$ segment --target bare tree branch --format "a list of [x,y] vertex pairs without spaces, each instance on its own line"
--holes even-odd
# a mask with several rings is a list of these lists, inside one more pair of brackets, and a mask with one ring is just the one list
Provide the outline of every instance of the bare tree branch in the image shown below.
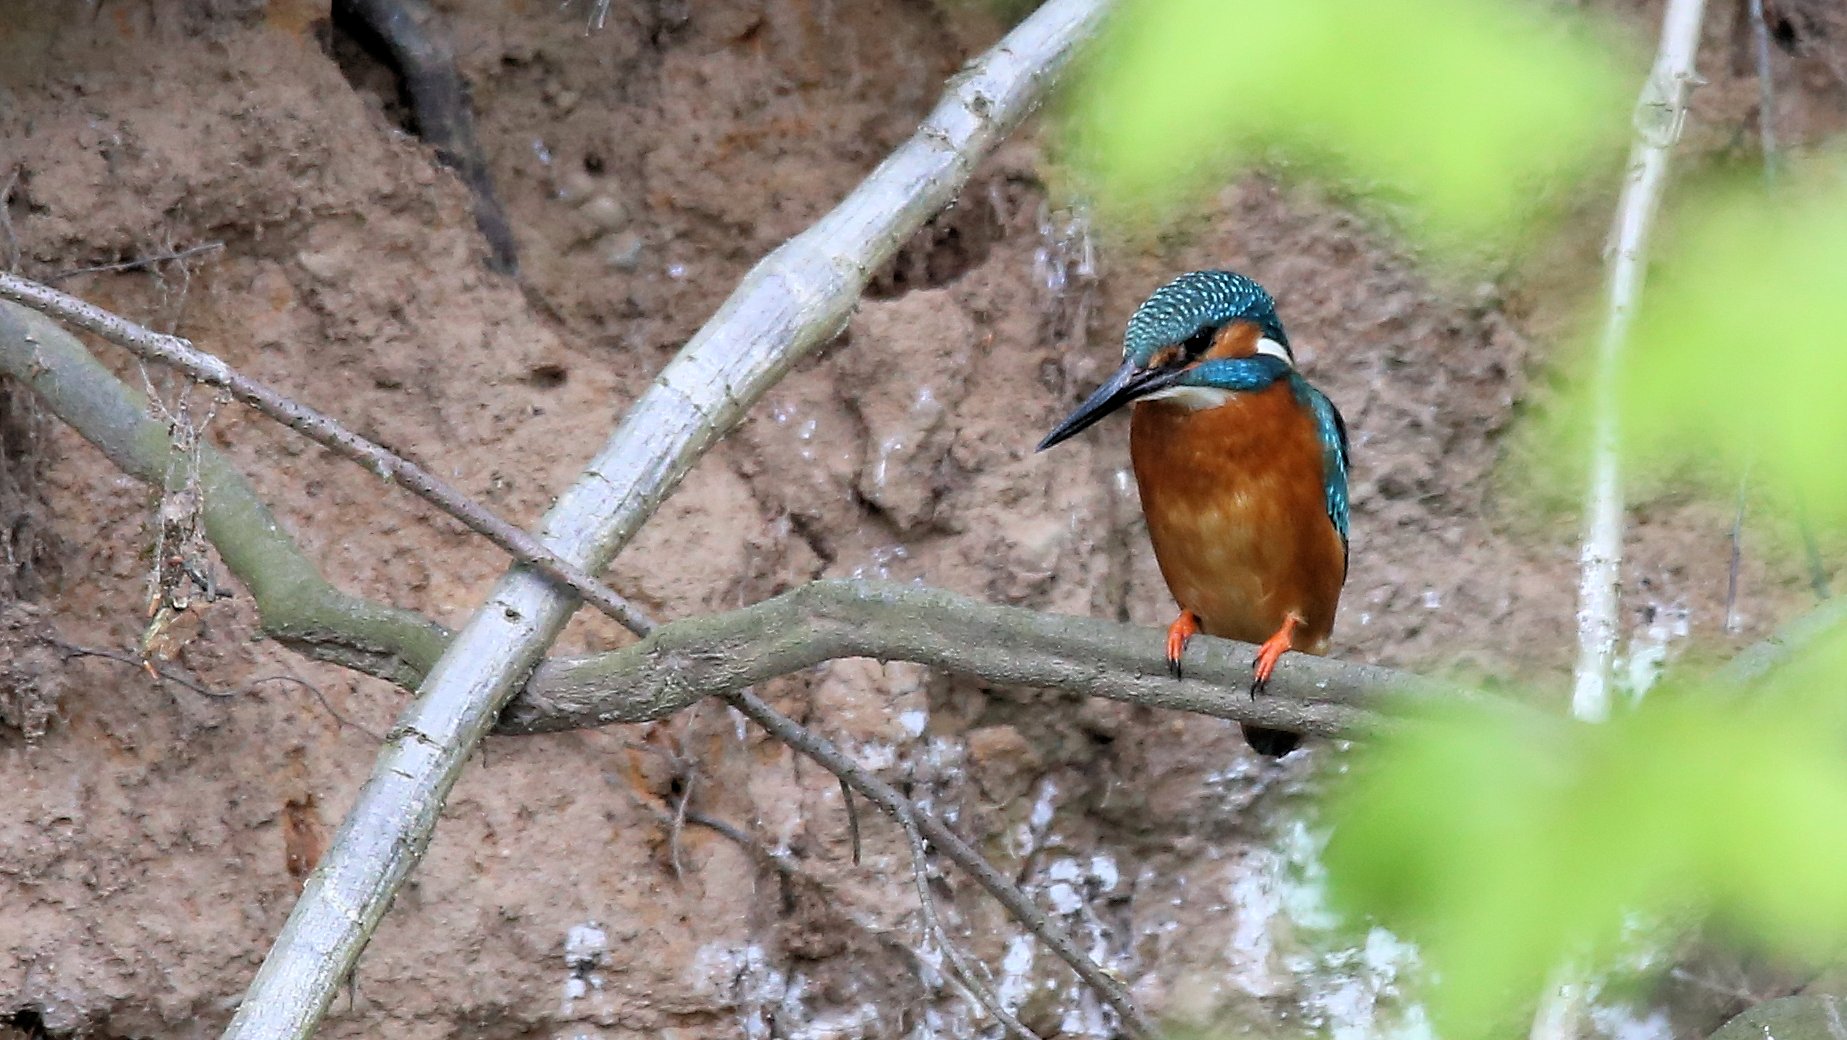
[[1635,139],[1608,246],[1607,309],[1593,373],[1595,412],[1579,593],[1579,659],[1575,674],[1573,714],[1582,719],[1597,720],[1607,717],[1610,705],[1609,674],[1618,633],[1624,501],[1619,468],[1616,389],[1621,354],[1642,291],[1650,230],[1664,189],[1669,158],[1685,120],[1687,91],[1695,80],[1694,63],[1704,11],[1704,0],[1670,0],[1665,13],[1659,49],[1634,111]]
[[[923,126],[828,216],[766,257],[641,397],[578,482],[565,492],[546,519],[543,540],[561,556],[594,572],[621,549],[695,461],[799,358],[837,333],[872,272],[962,187],[974,165],[1028,113],[1074,52],[1099,27],[1109,0],[1050,0],[956,79]],[[228,1040],[282,1040],[310,1035],[428,841],[444,803],[472,749],[574,610],[576,600],[524,565],[511,569],[437,662],[393,730],[368,780],[305,889],[225,1034]]]
[[131,271],[163,263],[181,261],[210,252],[215,252],[223,249],[223,242],[214,240],[177,250],[169,250],[164,252],[111,263],[77,268],[54,273],[44,277],[44,283],[51,284],[87,274]]
[[[206,534],[258,603],[265,632],[296,651],[406,685],[414,684],[434,664],[450,636],[446,630],[418,615],[344,594],[327,583],[236,469],[214,449],[200,445],[199,466]],[[162,487],[177,453],[167,426],[150,415],[147,398],[120,382],[64,330],[33,310],[0,300],[0,370],[33,389],[50,410],[72,426],[124,472],[155,487]]]
[[1391,669],[1307,655],[1285,656],[1263,698],[1248,696],[1249,664],[1254,647],[1202,635],[1190,648],[1186,679],[1171,678],[1158,630],[980,602],[951,592],[905,584],[839,580],[815,582],[747,608],[664,624],[639,644],[570,662],[568,672],[545,676],[507,706],[496,729],[501,733],[540,733],[657,718],[709,696],[720,696],[833,659],[856,657],[910,661],[1004,685],[1035,686],[1323,735],[1359,736],[1381,724],[1389,697],[1459,700],[1464,692]]
[[[499,732],[540,732],[664,718],[709,695],[721,694],[835,658],[858,656],[909,660],[1003,684],[1057,687],[1091,695],[1322,734],[1356,734],[1374,723],[1370,706],[1386,691],[1419,689],[1420,680],[1388,670],[1305,656],[1287,658],[1268,697],[1254,700],[1241,693],[1249,649],[1202,639],[1204,658],[1185,684],[1168,680],[1157,640],[1143,631],[1101,621],[1041,614],[923,589],[850,583],[819,583],[748,609],[673,624],[638,646],[587,658],[547,660],[500,719]],[[0,296],[17,299],[237,394],[258,409],[375,472],[382,472],[493,541],[523,563],[547,570],[632,631],[652,632],[653,620],[606,586],[426,471],[245,376],[179,338],[157,334],[57,291],[0,274]],[[411,664],[398,663],[395,644],[363,630],[369,613],[383,610],[408,620],[417,616],[343,595],[319,618],[311,642],[265,590],[280,583],[274,562],[311,572],[313,568],[230,464],[208,448],[212,481],[204,498],[209,534],[238,578],[253,590],[267,631],[294,649],[412,686],[421,676],[431,645],[418,639]],[[147,415],[144,403],[62,330],[34,318],[37,330],[13,334],[0,324],[0,369],[22,377],[47,397],[47,405],[131,474],[157,484],[172,452],[163,424]],[[96,407],[76,407],[108,399],[114,424],[98,424]],[[233,551],[252,533],[262,537],[262,554]],[[446,641],[449,633],[418,617],[416,630]],[[251,515],[261,519],[254,533],[230,526]],[[361,647],[392,660],[389,668],[358,652]]]
[[644,632],[643,612],[609,587],[434,474],[354,432],[332,418],[303,405],[246,376],[182,338],[155,332],[82,300],[15,276],[0,273],[0,298],[9,299],[83,328],[148,360],[170,364],[203,383],[225,389],[257,410],[385,479],[402,486],[496,544],[518,560],[567,585],[631,631]]

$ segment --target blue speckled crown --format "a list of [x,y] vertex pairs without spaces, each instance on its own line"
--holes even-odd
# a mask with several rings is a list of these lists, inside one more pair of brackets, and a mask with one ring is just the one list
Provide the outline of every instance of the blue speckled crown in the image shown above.
[[1275,311],[1274,300],[1258,283],[1243,275],[1226,271],[1203,271],[1184,274],[1162,285],[1130,315],[1124,334],[1124,357],[1143,361],[1161,347],[1185,341],[1198,332],[1236,319],[1253,322],[1261,327],[1266,335],[1288,349],[1288,342]]

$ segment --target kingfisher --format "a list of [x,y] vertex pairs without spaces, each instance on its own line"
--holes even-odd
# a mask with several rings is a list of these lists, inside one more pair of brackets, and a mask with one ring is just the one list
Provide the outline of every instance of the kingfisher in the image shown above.
[[[1159,568],[1181,611],[1167,632],[1166,658],[1177,678],[1188,639],[1199,632],[1260,645],[1253,662],[1252,697],[1259,695],[1283,654],[1291,649],[1318,655],[1326,651],[1348,565],[1348,438],[1343,418],[1330,399],[1301,376],[1272,297],[1252,279],[1230,271],[1188,272],[1157,288],[1126,322],[1122,367],[1038,444],[1043,452],[1131,402],[1130,453],[1143,509]],[[1295,733],[1249,725],[1242,726],[1247,742],[1261,754],[1280,758],[1300,744]]]

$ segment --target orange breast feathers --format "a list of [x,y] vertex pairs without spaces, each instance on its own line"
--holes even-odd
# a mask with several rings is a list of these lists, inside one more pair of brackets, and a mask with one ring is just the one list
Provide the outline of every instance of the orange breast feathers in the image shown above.
[[1332,629],[1346,567],[1344,544],[1327,512],[1323,480],[1323,450],[1310,415],[1284,380],[1261,391],[1233,395],[1222,405],[1194,410],[1174,400],[1143,401],[1134,405],[1130,452],[1159,568],[1181,609],[1195,613],[1205,633],[1259,644],[1276,632],[1291,613],[1301,618],[1294,648],[1320,654]]

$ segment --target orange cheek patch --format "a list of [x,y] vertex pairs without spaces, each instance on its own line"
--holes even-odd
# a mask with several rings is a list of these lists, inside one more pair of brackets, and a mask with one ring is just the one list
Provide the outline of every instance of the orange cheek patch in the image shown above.
[[1240,321],[1229,323],[1220,331],[1202,359],[1223,359],[1249,357],[1256,353],[1261,334],[1260,328],[1254,323]]

